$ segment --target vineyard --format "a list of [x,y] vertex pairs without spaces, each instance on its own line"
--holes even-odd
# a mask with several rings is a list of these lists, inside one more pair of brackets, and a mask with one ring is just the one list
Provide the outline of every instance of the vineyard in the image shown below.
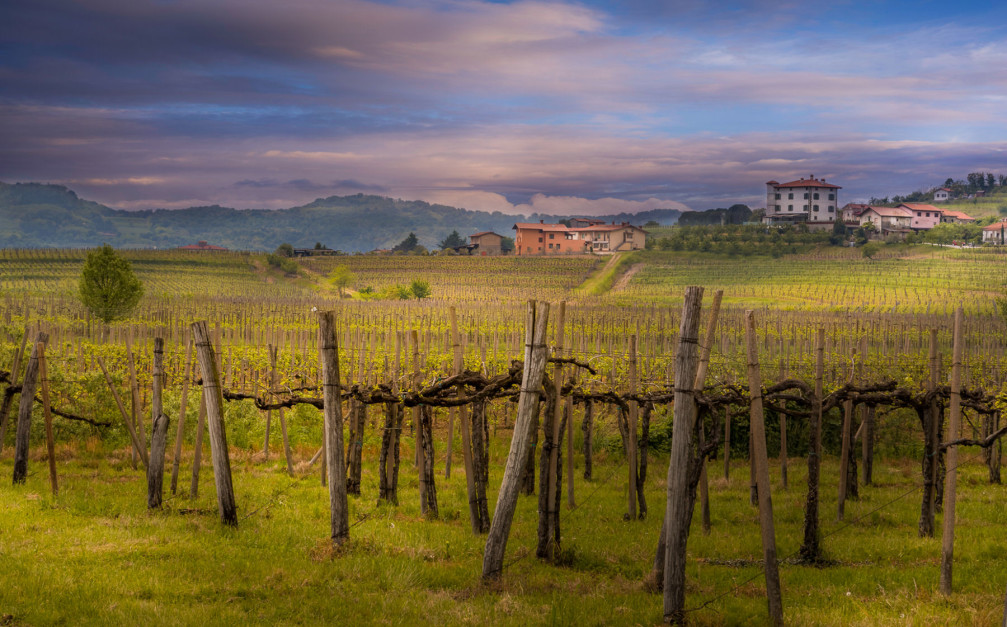
[[[765,623],[769,564],[759,540],[766,520],[756,486],[771,485],[784,616],[793,624],[990,624],[1002,616],[1005,569],[994,533],[1004,521],[999,470],[1005,327],[995,300],[1007,292],[1007,256],[991,250],[962,251],[921,246],[887,248],[873,259],[832,247],[776,259],[643,251],[619,266],[634,274],[601,290],[578,289],[607,271],[596,258],[337,257],[305,259],[298,277],[282,276],[252,254],[128,251],[147,294],[132,318],[107,327],[89,316],[74,296],[85,251],[0,250],[0,375],[7,391],[0,426],[0,470],[15,473],[26,464],[25,485],[5,486],[0,538],[6,565],[0,607],[7,623],[94,622],[216,623],[255,622],[654,624],[666,617],[655,562],[669,490],[664,467],[678,463],[692,522],[687,552],[682,544],[684,615],[693,624]],[[349,265],[362,289],[426,279],[433,297],[408,301],[339,300],[323,279],[337,265]],[[951,475],[958,484],[953,594],[940,594],[942,500]],[[706,352],[694,395],[700,419],[685,427],[680,345]],[[706,286],[703,319],[686,338],[686,287]],[[164,500],[151,510],[145,474],[163,458]],[[815,555],[808,555],[808,502],[817,498]],[[18,402],[32,377],[38,377],[39,402]],[[758,482],[759,442],[772,465]],[[233,507],[220,500],[225,467]],[[723,290],[723,308],[709,306],[717,290]],[[325,331],[325,310],[335,312],[332,331]],[[676,461],[675,441],[691,443]],[[956,335],[954,310],[965,313]],[[763,383],[751,383],[753,362]],[[972,445],[946,446],[960,436]]]

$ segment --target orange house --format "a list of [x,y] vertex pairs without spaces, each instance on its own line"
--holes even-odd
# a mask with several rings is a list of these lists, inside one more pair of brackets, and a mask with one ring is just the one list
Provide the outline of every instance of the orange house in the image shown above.
[[516,232],[515,241],[515,255],[536,255],[602,253],[642,249],[645,245],[647,232],[627,223],[617,224],[605,224],[598,221],[589,226],[579,227],[568,227],[562,224],[547,224],[542,221],[538,223],[516,223],[513,228]]

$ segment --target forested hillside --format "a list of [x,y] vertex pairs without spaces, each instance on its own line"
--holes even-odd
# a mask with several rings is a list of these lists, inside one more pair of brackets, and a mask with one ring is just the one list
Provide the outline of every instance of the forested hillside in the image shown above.
[[[274,250],[281,242],[289,242],[295,247],[312,247],[317,241],[331,248],[351,252],[391,247],[411,232],[416,233],[420,244],[432,248],[454,230],[463,235],[489,229],[509,236],[513,223],[520,221],[557,221],[570,216],[525,216],[474,211],[417,201],[406,201],[371,195],[332,196],[298,207],[280,210],[240,210],[217,206],[199,207],[177,210],[121,211],[79,198],[72,190],[62,186],[31,183],[0,184],[0,247],[89,247],[108,243],[118,248],[157,248],[176,247],[202,240],[232,249],[253,250]],[[680,211],[659,209],[634,215],[601,216],[604,220],[629,221],[638,224],[653,220],[663,224],[674,224]]]

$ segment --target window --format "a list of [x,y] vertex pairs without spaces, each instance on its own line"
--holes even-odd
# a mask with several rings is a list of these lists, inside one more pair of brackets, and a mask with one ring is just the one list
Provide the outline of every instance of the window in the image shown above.
[[554,234],[552,233],[549,234],[549,238],[550,240],[554,239]]
[[543,242],[543,238],[541,237],[539,237],[538,240],[539,243],[542,243]]
[[930,214],[930,212],[926,212],[925,217],[931,217]]
[[813,207],[813,211],[818,212],[819,210],[819,205],[814,205]]
[[831,213],[835,211],[834,206],[830,205],[829,207],[828,205],[828,211]]
[[793,210],[793,205],[788,205],[788,211],[792,212]]
[[570,240],[577,239],[577,234],[575,233],[568,232],[566,233],[565,234],[565,239]]
[[817,192],[813,194],[813,199],[818,200],[819,198],[819,192],[818,194]]
[[788,199],[792,200],[794,198],[794,194],[792,192],[788,194]]
[[808,193],[804,193],[803,197],[804,199],[808,199],[809,198],[809,194]]
[[778,200],[782,199],[781,198],[781,194],[780,193],[776,193],[775,195],[775,199]]
[[835,200],[835,195],[834,193],[830,193],[828,196],[828,199],[831,200]]
[[922,217],[922,212],[918,212],[920,211],[916,212],[917,217]]
[[633,231],[628,229],[625,233],[625,240],[632,240],[633,238]]

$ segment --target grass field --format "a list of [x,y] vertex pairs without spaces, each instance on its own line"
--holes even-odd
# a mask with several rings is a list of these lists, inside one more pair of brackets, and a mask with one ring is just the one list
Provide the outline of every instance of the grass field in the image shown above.
[[[365,470],[362,497],[350,499],[350,545],[334,553],[326,539],[328,529],[327,490],[319,485],[317,470],[299,479],[288,479],[274,456],[268,463],[239,453],[233,464],[240,521],[237,529],[224,528],[217,519],[211,472],[203,470],[199,498],[172,497],[163,512],[146,512],[144,474],[129,469],[125,449],[110,451],[93,442],[60,451],[61,495],[51,497],[41,450],[35,456],[26,486],[2,485],[0,610],[7,625],[60,624],[466,624],[559,625],[656,624],[661,622],[661,597],[644,588],[661,522],[666,456],[653,460],[646,496],[653,510],[645,521],[623,521],[625,464],[620,454],[600,454],[594,482],[576,482],[577,510],[560,514],[564,540],[561,565],[544,564],[534,556],[537,497],[521,497],[508,547],[507,567],[499,584],[484,586],[479,580],[484,537],[472,535],[467,522],[463,474],[437,479],[443,520],[426,522],[419,513],[415,473],[404,467],[399,507],[376,506],[375,473]],[[803,460],[791,459],[790,490],[782,491],[774,464],[774,506],[786,616],[790,625],[990,625],[1002,614],[1002,584],[1006,576],[998,530],[1007,522],[1007,487],[985,485],[984,469],[973,460],[961,468],[955,562],[955,595],[947,600],[936,594],[941,540],[916,537],[918,465],[908,460],[878,460],[874,487],[861,489],[861,500],[847,504],[846,524],[835,523],[836,465],[828,460],[823,477],[822,528],[827,565],[813,568],[788,561],[800,544],[804,485]],[[703,608],[689,614],[691,625],[762,624],[766,615],[757,513],[748,503],[747,463],[733,464],[731,481],[723,480],[718,462],[711,465],[712,533],[704,535],[696,517],[689,543],[687,608]],[[506,442],[494,441],[493,502]],[[12,465],[7,455],[0,463],[0,474],[9,474]],[[365,460],[374,461],[373,443],[365,449]],[[181,473],[188,485],[188,458]]]

